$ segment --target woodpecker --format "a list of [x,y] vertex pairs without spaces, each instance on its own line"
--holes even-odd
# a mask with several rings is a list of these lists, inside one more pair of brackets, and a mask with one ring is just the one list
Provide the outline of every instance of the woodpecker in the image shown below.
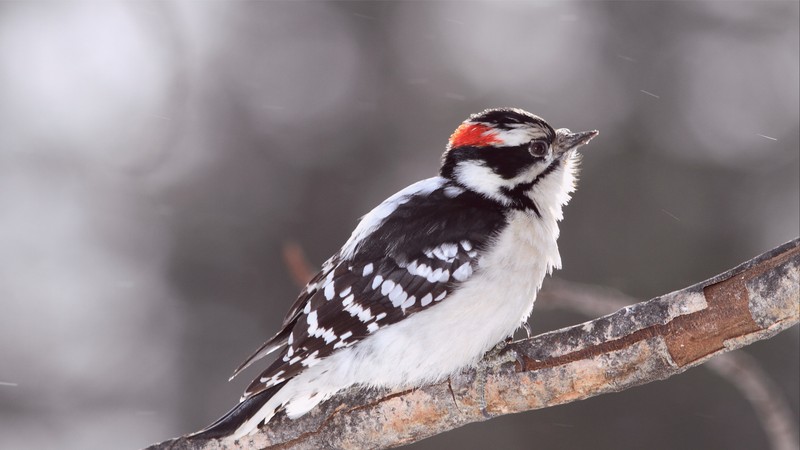
[[557,244],[562,209],[575,189],[579,155],[575,149],[588,143],[598,131],[572,132],[567,128],[555,129],[540,117],[517,108],[487,109],[468,118],[451,135],[443,155],[438,176],[419,181],[394,194],[364,216],[340,251],[327,260],[288,310],[279,332],[265,343],[235,371],[233,377],[259,359],[277,351],[277,359],[250,384],[236,407],[201,433],[209,437],[238,439],[252,433],[281,409],[291,418],[298,418],[339,391],[350,386],[396,388],[409,388],[443,380],[453,373],[477,363],[485,353],[526,323],[545,275],[562,266]]

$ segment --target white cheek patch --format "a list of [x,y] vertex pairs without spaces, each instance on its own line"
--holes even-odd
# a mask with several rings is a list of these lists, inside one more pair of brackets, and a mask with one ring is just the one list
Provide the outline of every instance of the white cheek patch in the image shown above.
[[[538,177],[553,162],[552,154],[546,158],[512,179],[505,179],[500,176],[482,162],[477,160],[469,160],[460,162],[454,171],[454,176],[457,182],[476,192],[507,206],[511,204],[511,200],[504,193],[520,185],[530,183]],[[504,149],[497,149],[498,152]]]
[[505,205],[510,204],[508,200],[501,192],[502,187],[512,188],[515,183],[511,180],[505,180],[500,177],[490,168],[486,166],[481,162],[476,160],[467,160],[459,163],[454,172],[455,179],[461,184],[473,191],[484,195]]

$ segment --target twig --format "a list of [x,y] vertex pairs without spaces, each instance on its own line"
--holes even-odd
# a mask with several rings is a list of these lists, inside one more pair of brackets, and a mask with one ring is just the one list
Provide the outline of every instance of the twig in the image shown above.
[[754,358],[743,352],[732,352],[710,360],[707,367],[733,384],[752,405],[769,441],[771,450],[795,450],[799,448],[797,424],[793,416],[794,414],[785,400],[785,396]]
[[291,276],[295,283],[299,288],[303,288],[312,278],[314,274],[312,267],[308,262],[304,252],[301,246],[295,242],[289,241],[284,244],[282,251],[285,264]]

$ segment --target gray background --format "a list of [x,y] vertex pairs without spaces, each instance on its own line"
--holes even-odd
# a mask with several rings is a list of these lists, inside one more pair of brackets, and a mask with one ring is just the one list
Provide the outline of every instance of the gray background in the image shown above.
[[[227,384],[230,371],[275,330],[297,292],[280,253],[286,242],[298,242],[316,266],[343,244],[360,215],[406,184],[434,175],[447,137],[468,114],[490,107],[519,106],[540,115],[557,127],[602,131],[586,150],[579,190],[566,210],[560,243],[564,265],[560,278],[612,287],[643,300],[700,281],[796,236],[800,227],[798,2],[586,2],[582,3],[376,2],[79,2],[5,1],[0,4],[0,296],[0,448],[131,449],[201,428],[233,405],[256,369]],[[413,448],[732,448],[764,448],[768,442],[748,403],[730,384],[701,367],[674,378],[617,394],[477,424],[416,444]],[[799,366],[798,327],[747,348],[783,391],[797,419]],[[531,321],[537,333],[588,320],[588,316],[536,310]]]

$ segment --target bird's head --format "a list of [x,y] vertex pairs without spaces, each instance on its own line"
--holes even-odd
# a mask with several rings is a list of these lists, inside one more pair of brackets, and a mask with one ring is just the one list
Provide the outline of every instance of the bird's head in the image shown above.
[[543,119],[524,110],[512,108],[487,109],[473,115],[461,124],[450,137],[440,171],[441,175],[468,189],[510,206],[525,208],[530,207],[530,199],[534,186],[548,178],[562,178],[567,195],[573,188],[572,176],[577,164],[577,155],[574,150],[590,141],[598,132],[594,130],[574,133],[565,128],[554,129]]

